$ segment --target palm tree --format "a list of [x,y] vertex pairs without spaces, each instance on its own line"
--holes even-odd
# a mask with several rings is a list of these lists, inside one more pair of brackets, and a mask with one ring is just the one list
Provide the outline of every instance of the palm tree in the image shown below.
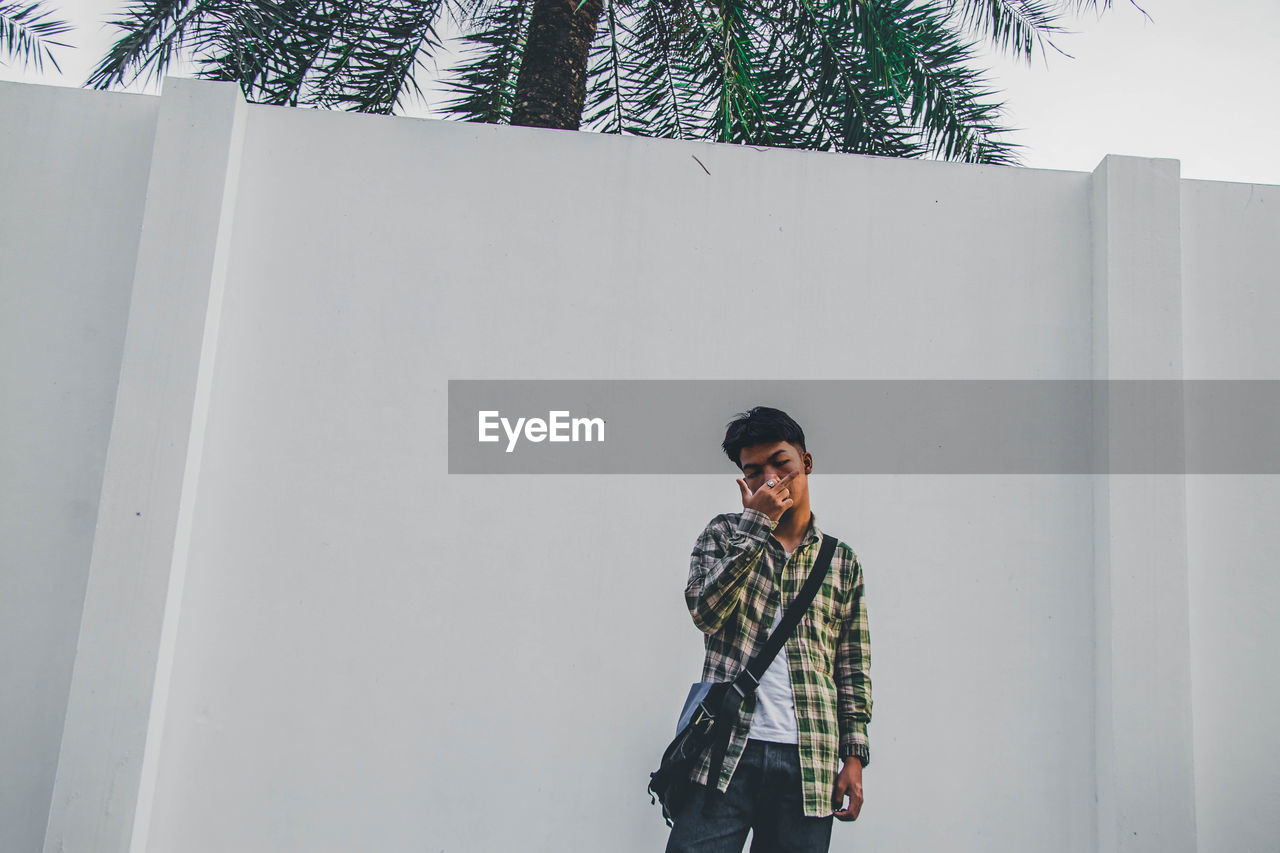
[[1058,22],[1065,11],[1108,8],[1111,0],[137,0],[112,24],[125,32],[90,75],[89,84],[101,88],[162,74],[176,55],[194,63],[200,77],[238,82],[248,101],[392,113],[409,97],[422,95],[415,77],[442,45],[441,30],[448,23],[463,32],[463,59],[447,81],[454,95],[444,106],[449,115],[466,120],[692,139],[897,156],[932,156],[971,162],[1016,163],[1016,145],[1001,139],[1000,106],[973,65],[975,49],[964,32],[1028,60],[1062,30]]
[[20,0],[0,0],[0,65],[8,58],[41,71],[47,59],[55,70],[61,71],[53,52],[53,47],[70,47],[54,38],[71,30],[71,26],[65,22],[52,17],[52,11],[43,9],[40,0],[23,4]]

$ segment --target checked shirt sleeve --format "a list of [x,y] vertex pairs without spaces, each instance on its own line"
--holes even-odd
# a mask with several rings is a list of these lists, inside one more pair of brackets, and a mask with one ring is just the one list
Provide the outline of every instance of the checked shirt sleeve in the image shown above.
[[709,634],[719,630],[739,606],[745,593],[749,573],[761,556],[764,544],[776,524],[765,514],[753,509],[744,509],[735,527],[729,515],[718,516],[710,522],[699,538],[691,555],[690,576],[685,592],[686,603],[696,626],[702,631]]
[[870,644],[869,631],[865,601],[862,568],[855,555],[854,560],[854,585],[851,603],[842,625],[835,665],[838,700],[839,752],[840,757],[856,756],[865,767],[870,759],[867,726],[871,718]]

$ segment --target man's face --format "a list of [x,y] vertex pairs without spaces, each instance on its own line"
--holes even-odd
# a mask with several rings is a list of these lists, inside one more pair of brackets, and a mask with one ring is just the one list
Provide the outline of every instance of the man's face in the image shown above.
[[782,442],[754,445],[743,448],[740,454],[740,465],[747,485],[753,492],[757,491],[770,479],[779,480],[793,472],[798,472],[796,477],[788,484],[791,496],[797,505],[802,504],[807,496],[807,473],[812,464],[812,457],[791,443]]

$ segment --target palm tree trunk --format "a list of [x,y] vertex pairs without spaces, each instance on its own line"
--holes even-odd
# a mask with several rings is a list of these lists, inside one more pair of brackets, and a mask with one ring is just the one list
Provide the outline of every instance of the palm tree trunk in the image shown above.
[[589,51],[603,7],[603,0],[566,0],[535,0],[525,49],[517,81],[511,124],[518,125],[577,130],[580,125],[585,97]]

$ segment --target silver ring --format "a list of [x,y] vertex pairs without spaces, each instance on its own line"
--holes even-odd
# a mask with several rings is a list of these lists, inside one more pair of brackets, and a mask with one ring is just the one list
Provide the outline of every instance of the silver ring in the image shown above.
[[772,479],[766,481],[765,485],[770,488],[776,485],[776,481]]

